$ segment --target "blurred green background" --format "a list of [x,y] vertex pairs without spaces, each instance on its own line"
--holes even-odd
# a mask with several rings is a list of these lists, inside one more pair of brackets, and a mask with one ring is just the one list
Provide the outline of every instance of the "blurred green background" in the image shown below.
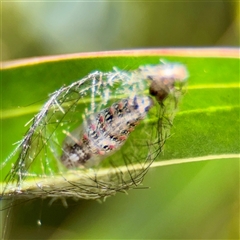
[[[217,161],[186,164],[152,169],[147,175],[144,182],[144,186],[150,186],[150,189],[130,190],[129,195],[118,194],[101,204],[95,201],[83,201],[75,202],[69,201],[69,208],[65,209],[60,201],[48,207],[49,200],[40,200],[21,205],[8,213],[9,218],[6,224],[10,239],[124,239],[134,239],[138,238],[151,239],[239,239],[239,160],[233,159],[225,160],[221,159]],[[141,48],[178,47],[228,46],[239,46],[239,2],[221,1],[199,1],[129,2],[27,2],[2,2],[2,60],[7,60],[38,56],[93,51]],[[38,219],[43,223],[40,227],[37,223]],[[45,98],[50,91],[46,90]],[[8,78],[0,81],[8,81]],[[34,98],[32,102],[39,100]]]
[[2,2],[2,34],[1,38],[2,44],[2,59],[5,60],[37,56],[80,52],[155,47],[194,46],[239,46],[239,1],[199,1],[163,1],[150,2],[146,1],[136,2],[126,1],[120,2],[110,1],[78,2],[46,2],[36,1],[26,2],[22,1],[12,2]]

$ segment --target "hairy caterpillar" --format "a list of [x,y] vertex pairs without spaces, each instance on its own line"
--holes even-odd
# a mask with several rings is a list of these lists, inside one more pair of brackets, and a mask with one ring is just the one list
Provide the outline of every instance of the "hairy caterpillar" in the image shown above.
[[[184,65],[176,63],[161,64],[141,66],[137,69],[132,71],[123,71],[115,68],[113,72],[94,72],[79,80],[61,88],[50,95],[48,100],[34,117],[31,125],[25,135],[9,158],[3,162],[1,167],[5,167],[13,158],[17,157],[5,179],[5,184],[1,191],[2,197],[23,196],[31,198],[36,197],[70,197],[88,199],[94,199],[106,197],[140,184],[149,167],[159,154],[166,140],[170,135],[170,130],[180,99],[184,92],[188,75]],[[104,169],[101,164],[105,164],[105,159],[110,162]],[[24,186],[27,181],[27,187]]]
[[98,113],[91,116],[76,130],[68,136],[64,142],[63,153],[61,159],[64,165],[69,168],[83,165],[89,167],[97,164],[97,162],[113,153],[115,151],[120,149],[127,139],[130,132],[134,131],[135,126],[144,118],[149,110],[153,105],[153,100],[149,97],[144,97],[136,96],[132,98],[123,99]]

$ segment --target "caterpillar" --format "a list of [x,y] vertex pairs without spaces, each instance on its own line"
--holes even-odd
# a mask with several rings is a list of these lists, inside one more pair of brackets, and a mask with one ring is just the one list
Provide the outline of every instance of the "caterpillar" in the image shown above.
[[81,166],[92,166],[97,165],[100,160],[105,158],[116,151],[120,149],[127,139],[129,135],[144,117],[153,105],[153,100],[149,97],[136,96],[133,98],[129,98],[123,99],[98,113],[91,116],[76,130],[72,133],[68,134],[68,136],[65,140],[63,146],[63,155],[60,157],[64,165],[69,168]]
[[[125,71],[114,68],[114,71],[106,72],[96,71],[81,79],[59,89],[50,95],[47,101],[39,112],[33,117],[31,125],[13,153],[2,163],[0,168],[10,167],[4,181],[5,185],[1,191],[2,197],[23,196],[31,198],[36,197],[70,197],[86,199],[96,199],[106,197],[129,188],[135,187],[141,183],[152,162],[158,157],[166,140],[170,135],[170,129],[180,100],[185,91],[188,74],[185,66],[177,63],[166,63],[168,64],[145,65],[131,71]],[[28,188],[23,186],[28,180]],[[107,162],[107,168],[101,167]]]

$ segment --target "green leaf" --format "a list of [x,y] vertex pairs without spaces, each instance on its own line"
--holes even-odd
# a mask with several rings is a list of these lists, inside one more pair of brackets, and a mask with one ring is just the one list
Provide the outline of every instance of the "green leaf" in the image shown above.
[[[231,56],[221,57],[227,50],[222,49],[208,57],[209,50],[194,50],[192,56],[188,56],[187,48],[184,55],[181,51],[174,51],[171,55],[156,51],[139,53],[133,51],[126,55],[104,56],[99,55],[53,58],[45,58],[36,62],[30,60],[20,64],[6,65],[2,70],[2,132],[1,145],[3,150],[1,158],[3,162],[15,148],[11,144],[21,139],[28,127],[23,127],[40,108],[39,100],[45,101],[49,94],[60,88],[82,78],[92,71],[99,70],[104,72],[111,71],[113,67],[126,70],[136,69],[140,65],[159,63],[159,59],[185,64],[190,74],[187,94],[184,97],[180,106],[180,110],[174,120],[172,135],[167,141],[163,152],[151,166],[172,165],[178,163],[190,163],[182,166],[170,166],[153,170],[143,184],[153,187],[154,190],[132,191],[130,197],[120,196],[108,201],[100,208],[98,204],[91,203],[91,210],[96,216],[94,227],[90,221],[91,211],[85,213],[88,217],[81,223],[76,224],[77,229],[81,225],[81,238],[103,238],[107,236],[114,238],[148,238],[179,238],[183,236],[191,238],[199,236],[194,234],[199,231],[199,225],[207,231],[211,230],[208,226],[223,224],[227,225],[226,215],[232,211],[232,219],[237,219],[237,214],[234,215],[234,203],[238,197],[233,187],[235,184],[237,189],[239,157],[240,148],[239,143],[239,59],[235,57],[238,52],[237,48]],[[121,220],[117,218],[120,212],[111,213],[111,207],[124,202],[130,202],[126,209],[126,219]],[[235,237],[236,221],[232,220],[232,226],[214,236]],[[11,167],[3,168],[2,180]],[[217,213],[213,208],[218,208],[224,204],[225,209]],[[103,235],[102,227],[107,228],[113,221],[115,226],[107,229]],[[216,163],[212,162],[207,165],[203,160],[211,160],[216,158]],[[228,204],[223,201],[230,193],[231,197]],[[192,219],[192,212],[196,212],[196,216],[192,223],[188,218]],[[179,227],[172,234],[171,229],[175,224]],[[156,222],[160,227],[162,236],[158,236],[158,229]],[[161,213],[161,217],[155,213],[156,207]],[[187,230],[183,228],[190,225],[193,229]],[[73,232],[78,231],[72,222]],[[221,223],[218,218],[225,219],[225,223]],[[176,219],[175,223],[169,223],[170,219]],[[129,235],[123,234],[126,228]],[[191,162],[200,161],[193,166]],[[90,203],[81,202],[84,206]],[[211,191],[216,191],[213,197]],[[211,209],[209,215],[206,209]],[[53,237],[58,237],[58,231]],[[105,223],[100,224],[103,218]],[[108,212],[103,210],[108,207]],[[177,211],[182,211],[178,216]],[[62,184],[61,180],[56,184]],[[124,211],[122,206],[120,211]],[[142,230],[138,228],[144,226]]]

